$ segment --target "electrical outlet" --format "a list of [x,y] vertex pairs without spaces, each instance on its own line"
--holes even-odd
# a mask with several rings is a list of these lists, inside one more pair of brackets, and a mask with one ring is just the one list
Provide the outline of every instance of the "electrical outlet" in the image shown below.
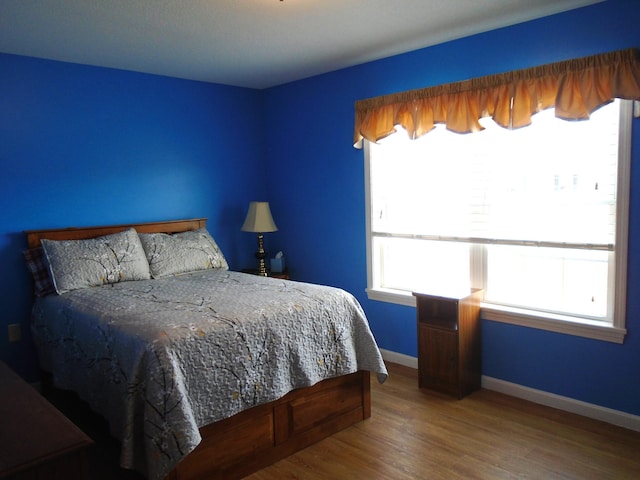
[[21,340],[21,325],[19,324],[9,324],[8,327],[8,334],[9,342],[17,342]]

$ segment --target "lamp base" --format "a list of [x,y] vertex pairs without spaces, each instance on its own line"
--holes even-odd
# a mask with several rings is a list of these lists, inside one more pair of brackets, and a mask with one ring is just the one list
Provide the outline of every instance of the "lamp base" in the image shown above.
[[256,274],[260,276],[268,276],[265,263],[266,253],[264,249],[263,234],[258,232],[257,239],[258,245],[258,249],[254,256],[258,259],[258,266]]

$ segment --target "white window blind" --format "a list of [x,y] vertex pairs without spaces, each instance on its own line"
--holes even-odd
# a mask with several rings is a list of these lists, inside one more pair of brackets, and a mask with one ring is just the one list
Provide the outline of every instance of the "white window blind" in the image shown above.
[[394,294],[415,291],[438,292],[449,289],[478,287],[485,289],[485,305],[525,310],[536,315],[565,316],[573,320],[613,326],[617,291],[625,292],[617,274],[616,254],[622,252],[626,261],[626,215],[618,219],[619,211],[626,212],[628,177],[618,182],[620,171],[628,171],[629,142],[619,142],[630,130],[630,118],[620,123],[620,100],[597,110],[589,121],[570,122],[554,118],[553,109],[535,114],[532,126],[516,130],[505,130],[488,119],[482,120],[486,130],[461,136],[438,128],[417,140],[409,140],[402,131],[367,147],[369,293],[381,292],[392,300]]

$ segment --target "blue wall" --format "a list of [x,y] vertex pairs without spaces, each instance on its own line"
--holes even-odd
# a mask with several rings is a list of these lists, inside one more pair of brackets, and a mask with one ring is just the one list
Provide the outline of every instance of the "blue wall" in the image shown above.
[[[285,252],[295,278],[340,286],[355,294],[364,307],[381,348],[412,356],[417,356],[415,309],[368,300],[365,293],[366,281],[364,177],[363,153],[351,147],[355,100],[411,89],[419,88],[615,50],[640,46],[640,6],[637,0],[610,0],[600,4],[533,21],[273,88],[265,93],[265,106],[272,127],[267,136],[267,162],[269,166],[269,189],[274,193],[273,208],[281,230],[273,236]],[[640,197],[636,191],[640,183],[640,169],[635,168],[640,158],[640,120],[634,119],[634,125],[627,327],[629,332],[623,345],[614,344],[483,320],[483,374],[493,377],[639,415],[640,411],[640,302],[637,292],[640,285]]]
[[[365,217],[363,152],[352,148],[353,103],[360,99],[640,45],[638,0],[610,0],[596,5],[261,91],[257,91],[0,54],[0,306],[0,357],[26,376],[35,376],[35,362],[27,331],[30,297],[29,279],[21,257],[24,229],[146,221],[204,215],[234,269],[251,265],[255,239],[239,230],[249,200],[269,200],[279,231],[265,236],[267,250],[283,250],[294,279],[340,286],[352,292],[362,303],[381,348],[416,356],[415,309],[366,299]],[[620,345],[487,321],[483,321],[483,371],[485,375],[640,415],[640,298],[636,295],[640,282],[640,197],[635,191],[640,182],[640,120],[634,120],[627,339]],[[26,340],[8,345],[6,324],[21,323]]]
[[[249,201],[265,195],[263,158],[264,152],[261,126],[261,92],[253,90],[0,54],[0,272],[0,353],[0,357],[26,377],[35,378],[34,356],[29,339],[30,280],[20,252],[27,246],[22,231],[28,229],[138,222],[207,216],[209,228],[235,269],[251,265],[256,238],[240,231]],[[7,343],[7,324],[22,323],[23,342]]]

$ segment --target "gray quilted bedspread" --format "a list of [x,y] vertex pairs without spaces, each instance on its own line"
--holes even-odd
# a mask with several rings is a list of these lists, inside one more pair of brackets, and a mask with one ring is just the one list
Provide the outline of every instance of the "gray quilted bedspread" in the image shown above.
[[355,298],[342,289],[219,270],[208,270],[167,278],[127,282],[73,291],[60,296],[53,295],[38,300],[34,308],[32,329],[43,369],[53,372],[55,386],[75,391],[109,421],[112,434],[122,441],[121,466],[140,470],[151,479],[161,479],[200,442],[199,427],[233,415],[248,408],[277,399],[294,389],[311,385],[321,380],[362,370],[377,372],[379,381],[385,381],[387,372],[363,311]]

